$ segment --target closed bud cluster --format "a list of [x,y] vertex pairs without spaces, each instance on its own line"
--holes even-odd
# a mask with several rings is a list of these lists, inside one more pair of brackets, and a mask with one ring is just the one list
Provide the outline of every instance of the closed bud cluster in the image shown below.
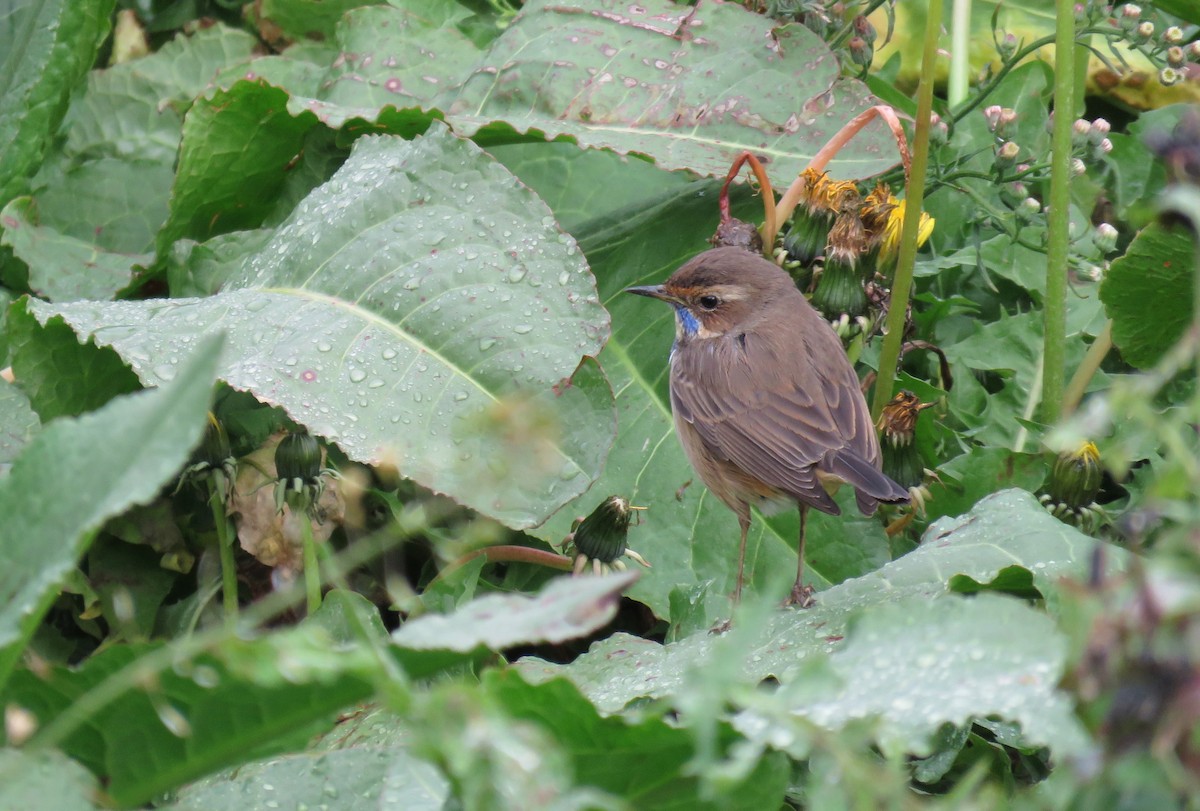
[[1040,499],[1058,519],[1090,532],[1104,517],[1103,510],[1093,502],[1101,489],[1103,473],[1098,450],[1092,442],[1084,442],[1075,452],[1065,451],[1058,455],[1053,465],[1047,494]]
[[1118,235],[1117,229],[1109,223],[1101,223],[1096,227],[1093,241],[1098,250],[1102,253],[1108,253],[1114,250],[1116,246]]
[[628,530],[637,512],[646,508],[633,506],[624,498],[614,495],[606,499],[588,516],[579,521],[572,532],[564,541],[563,546],[573,548],[574,558],[574,573],[578,575],[583,573],[590,563],[594,572],[600,574],[609,569],[623,570],[625,566],[620,557],[629,557],[645,567],[651,566],[643,557],[626,546]]
[[933,144],[938,145],[942,145],[947,143],[949,139],[949,129],[947,124],[935,113],[930,116],[930,139]]
[[1093,143],[1098,143],[1109,134],[1111,127],[1108,121],[1102,118],[1097,118],[1091,123],[1088,134],[1089,140]]
[[1127,21],[1135,22],[1139,20],[1142,14],[1142,10],[1140,6],[1130,3],[1121,5],[1119,11],[1122,21]]
[[997,105],[986,107],[983,112],[990,131],[1000,138],[1004,138],[1008,130],[1017,121],[1017,114],[1010,108],[1004,108]]
[[1072,140],[1075,145],[1079,145],[1087,141],[1092,129],[1092,124],[1084,119],[1077,119],[1072,126]]

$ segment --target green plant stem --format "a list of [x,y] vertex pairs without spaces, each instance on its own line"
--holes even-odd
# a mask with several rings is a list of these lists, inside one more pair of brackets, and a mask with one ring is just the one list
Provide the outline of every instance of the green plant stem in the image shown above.
[[301,511],[298,516],[301,525],[302,543],[304,566],[304,577],[307,615],[312,616],[321,606],[321,578],[316,546],[312,531],[311,521],[306,511]]
[[916,127],[912,147],[912,163],[905,196],[905,215],[902,225],[900,247],[892,290],[874,395],[872,414],[876,420],[892,396],[904,333],[912,282],[929,156],[929,137],[938,35],[942,16],[942,0],[929,0],[924,45],[917,97]]
[[1069,416],[1074,413],[1081,401],[1089,384],[1112,347],[1112,321],[1108,319],[1101,333],[1092,344],[1067,386],[1063,400],[1063,416]]
[[970,68],[969,50],[970,22],[972,0],[952,0],[951,43],[951,56],[948,80],[947,99],[949,105],[953,107],[962,103],[967,98],[968,84],[968,76]]
[[1055,76],[1050,189],[1049,197],[1046,292],[1044,307],[1044,330],[1042,404],[1042,422],[1048,424],[1057,422],[1062,412],[1065,372],[1066,310],[1072,134],[1074,115],[1075,24],[1072,0],[1056,0]]
[[226,627],[232,630],[237,624],[239,612],[238,585],[236,566],[233,548],[234,538],[230,530],[229,519],[224,507],[224,495],[220,486],[210,477],[209,481],[210,495],[210,502],[216,533],[221,571],[224,614]]

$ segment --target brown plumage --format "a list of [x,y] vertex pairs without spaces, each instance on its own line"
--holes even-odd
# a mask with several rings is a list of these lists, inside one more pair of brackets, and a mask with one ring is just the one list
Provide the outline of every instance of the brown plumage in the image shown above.
[[780,268],[756,254],[737,248],[716,248],[699,255],[677,270],[662,286],[632,287],[626,291],[672,303],[677,313],[677,339],[671,353],[670,391],[676,429],[688,459],[711,491],[738,516],[741,533],[735,603],[740,597],[751,505],[768,512],[796,502],[801,516],[797,577],[789,603],[810,605],[812,589],[802,586],[805,525],[809,506],[836,516],[841,511],[828,490],[843,482],[855,487],[857,505],[864,514],[872,514],[879,502],[902,503],[908,499],[905,489],[880,472],[880,447],[857,377],[835,333]]

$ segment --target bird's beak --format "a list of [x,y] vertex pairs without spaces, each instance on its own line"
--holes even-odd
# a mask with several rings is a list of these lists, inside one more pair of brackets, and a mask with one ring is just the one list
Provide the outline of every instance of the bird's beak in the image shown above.
[[650,286],[638,286],[625,288],[624,292],[658,299],[669,302],[673,302],[677,299],[666,291],[662,285],[654,285]]

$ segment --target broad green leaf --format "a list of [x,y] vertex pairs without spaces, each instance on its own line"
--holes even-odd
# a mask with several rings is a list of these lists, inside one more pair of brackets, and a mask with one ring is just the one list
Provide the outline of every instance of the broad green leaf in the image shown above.
[[167,280],[173,297],[182,298],[211,296],[221,290],[233,275],[241,272],[247,260],[262,250],[274,235],[273,229],[260,229],[219,235],[202,243],[185,239],[177,241],[166,258]]
[[1018,453],[999,447],[979,446],[936,467],[940,480],[929,483],[931,496],[927,504],[927,517],[931,520],[944,516],[960,515],[968,511],[975,504],[988,495],[1013,487],[1035,494],[1041,487],[1048,473],[1047,457],[1040,453]]
[[261,21],[266,21],[287,37],[293,39],[311,38],[319,40],[332,38],[337,23],[346,12],[360,6],[383,2],[383,0],[264,0],[256,7],[256,16]]
[[[614,807],[680,811],[695,809],[763,809],[779,807],[790,767],[777,752],[761,758],[740,775],[722,780],[696,773],[697,734],[649,712],[644,717],[606,718],[572,685],[561,679],[533,686],[511,670],[489,670],[484,676],[480,689],[469,691],[457,685],[433,693],[421,709],[421,718],[428,719],[413,730],[420,752],[435,758],[451,779],[462,807],[503,809],[614,808],[613,797],[624,802]],[[727,755],[739,740],[727,723],[719,724],[707,743],[718,754]],[[599,796],[588,798],[582,791],[598,791]]]
[[13,369],[20,388],[28,397],[33,409],[44,423],[61,416],[76,416],[99,408],[117,395],[138,391],[140,386],[137,378],[111,349],[97,346],[92,342],[81,343],[73,331],[59,319],[41,326],[26,310],[26,302],[20,301],[8,308],[7,324],[13,357]]
[[114,253],[103,250],[98,245],[63,234],[51,227],[39,224],[36,208],[31,198],[23,197],[12,201],[0,211],[0,244],[11,246],[15,255],[29,266],[29,289],[53,301],[70,301],[84,299],[109,299],[130,282],[135,265],[149,263],[153,256]]
[[171,197],[170,214],[158,236],[159,252],[166,251],[175,240],[184,236],[202,241],[216,234],[259,227],[272,209],[292,163],[300,153],[306,132],[317,122],[311,113],[293,117],[286,110],[287,94],[261,82],[238,81],[228,90],[218,90],[195,101],[185,119],[177,171]]
[[[734,3],[700,2],[695,7],[656,0],[635,4],[617,0],[535,1],[528,4],[473,68],[461,91],[439,103],[454,128],[485,143],[517,133],[570,138],[581,145],[647,155],[664,169],[690,169],[701,174],[723,175],[739,153],[747,149],[771,161],[771,173],[781,185],[800,172],[837,129],[875,102],[861,82],[841,77],[840,65],[821,39],[801,25],[781,26]],[[829,168],[839,177],[869,178],[899,161],[890,132],[877,120],[840,152]]]
[[394,808],[406,811],[441,811],[445,806],[449,790],[445,778],[430,764],[413,756],[401,747],[389,748],[349,746],[332,752],[288,754],[241,766],[227,773],[212,776],[178,791],[174,802],[163,807],[164,811],[212,811],[216,809],[238,809],[242,811],[266,811],[277,808],[323,808],[327,811],[358,811],[365,808]]
[[0,379],[0,470],[15,459],[22,449],[40,428],[40,420],[30,405],[29,398],[18,388],[6,380]]
[[667,172],[649,162],[601,150],[582,150],[569,143],[520,143],[488,147],[488,151],[541,197],[549,205],[561,227],[574,235],[589,221],[597,220],[694,182],[694,178],[683,172]]
[[535,526],[597,478],[613,436],[612,394],[598,367],[584,357],[597,355],[607,335],[608,319],[575,241],[557,229],[545,205],[477,147],[439,127],[412,142],[389,136],[359,139],[349,160],[330,181],[313,192],[218,294],[209,298],[53,305],[30,301],[29,308],[41,322],[60,315],[80,334],[116,350],[145,382],[174,378],[179,350],[206,333],[227,331],[230,339],[218,373],[222,380],[284,410],[315,433],[337,442],[353,460],[395,463],[403,475],[515,527]]
[[134,505],[148,502],[182,466],[202,433],[220,341],[211,339],[201,342],[181,365],[179,381],[155,390],[117,399],[98,411],[75,419],[62,419],[45,428],[26,447],[0,485],[0,513],[6,517],[0,529],[0,556],[7,562],[0,570],[0,688],[66,574],[73,568],[104,520]]
[[105,618],[110,626],[110,639],[114,641],[147,641],[155,628],[158,611],[167,595],[176,584],[177,574],[160,567],[161,554],[148,546],[135,545],[111,538],[103,538],[88,551],[88,582],[100,598]]
[[196,655],[157,645],[115,645],[91,657],[78,669],[55,667],[45,679],[25,670],[15,673],[5,696],[7,701],[34,713],[43,729],[68,709],[99,688],[124,687],[56,744],[105,780],[112,799],[122,805],[133,806],[227,764],[244,762],[248,754],[266,755],[303,744],[317,726],[326,724],[340,708],[369,695],[380,662],[361,646],[338,645],[318,622],[305,625],[251,641],[227,639]]
[[[613,314],[614,334],[599,358],[617,394],[619,434],[600,482],[536,532],[539,538],[555,544],[568,534],[573,518],[590,513],[601,500],[616,493],[646,508],[639,525],[630,528],[628,544],[653,565],[630,590],[630,596],[649,605],[658,616],[678,621],[670,606],[670,593],[678,587],[708,589],[696,599],[704,605],[694,622],[705,625],[727,615],[736,575],[739,533],[736,517],[704,488],[686,459],[674,433],[668,393],[668,358],[675,330],[673,312],[665,305],[621,292],[626,286],[661,282],[684,261],[707,247],[705,239],[715,230],[717,183],[700,183],[666,193],[656,199],[580,225],[575,231],[598,279],[601,299]],[[808,576],[818,588],[872,570],[887,561],[887,542],[878,520],[859,517],[849,487],[841,492],[844,514],[838,518],[812,513],[808,528]],[[748,536],[746,567],[747,586],[752,590],[773,587],[782,600],[791,584],[780,577],[794,571],[798,518],[795,510],[766,521],[756,517]],[[750,219],[756,202],[737,206],[734,214]]]
[[29,178],[34,174],[66,111],[70,94],[91,66],[97,51],[109,31],[113,0],[88,0],[82,3],[63,0],[13,0],[0,9],[0,205],[27,191]]
[[601,577],[559,577],[554,579],[535,597],[516,594],[489,594],[475,599],[450,615],[429,614],[407,622],[393,634],[393,641],[402,647],[417,650],[448,650],[467,653],[482,647],[498,651],[524,644],[548,643],[555,644],[585,636],[603,627],[615,616],[621,592],[637,579],[637,572],[625,572]]
[[[1032,496],[1019,490],[1007,490],[982,500],[971,512],[958,518],[943,518],[928,528],[918,549],[874,572],[820,592],[813,609],[776,611],[767,621],[748,628],[736,651],[744,684],[755,685],[770,676],[785,684],[806,678],[807,662],[844,650],[843,640],[853,633],[853,618],[867,609],[877,615],[948,596],[956,574],[987,584],[1014,566],[1029,570],[1035,586],[1046,593],[1063,577],[1086,577],[1094,551],[1101,543],[1052,518]],[[722,650],[720,638],[701,631],[688,638],[665,646],[619,633],[592,646],[589,652],[565,667],[525,657],[517,665],[527,677],[542,680],[564,675],[571,680],[604,712],[616,712],[636,697],[674,697],[700,668],[715,666],[714,659]],[[1125,556],[1118,548],[1104,545],[1114,568],[1124,566]],[[924,650],[914,641],[913,656]]]
[[431,107],[437,97],[443,97],[458,88],[480,56],[479,48],[455,25],[471,14],[462,5],[448,1],[408,0],[388,6],[371,6],[355,10],[346,15],[337,28],[337,43],[341,52],[328,71],[319,96],[322,101],[348,108]]
[[173,159],[158,162],[134,159],[99,158],[72,166],[61,172],[52,171],[38,176],[34,195],[39,220],[67,236],[95,244],[104,250],[125,254],[151,253],[154,249],[155,235],[167,216],[170,187],[174,174]]
[[97,790],[97,780],[78,763],[56,751],[26,751],[6,748],[0,750],[0,809],[53,809],[57,811],[93,811],[98,807],[91,801]]
[[1150,225],[1139,233],[1123,256],[1113,262],[1101,287],[1101,296],[1107,313],[1113,321],[1113,340],[1128,363],[1139,368],[1150,367],[1179,340],[1192,318],[1192,288],[1197,270],[1196,250],[1192,235],[1184,228],[1169,229],[1159,225]]
[[191,36],[180,36],[151,55],[89,74],[87,91],[71,107],[64,122],[67,138],[63,148],[65,155],[74,160],[109,157],[171,164],[175,160],[184,114],[194,98],[203,90],[220,70],[236,63],[247,61],[258,44],[255,38],[244,32],[217,25],[201,29]]
[[1066,642],[1049,617],[1015,598],[983,593],[973,598],[953,597],[930,601],[919,597],[867,608],[852,621],[844,641],[822,664],[822,678],[795,679],[766,701],[758,702],[734,723],[760,732],[765,725],[775,746],[788,747],[786,730],[798,717],[834,731],[864,717],[876,719],[878,741],[885,753],[928,755],[934,751],[934,736],[943,724],[964,725],[976,718],[995,717],[1020,724],[1025,745],[1052,747],[1056,757],[1084,753],[1087,739],[1067,695],[1057,689],[1066,665]]

